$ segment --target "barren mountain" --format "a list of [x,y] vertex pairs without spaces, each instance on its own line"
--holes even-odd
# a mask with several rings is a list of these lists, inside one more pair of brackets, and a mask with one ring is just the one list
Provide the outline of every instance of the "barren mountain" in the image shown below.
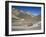
[[13,26],[19,26],[24,25],[22,26],[27,25],[32,26],[34,24],[39,21],[41,21],[41,15],[36,16],[32,17],[33,15],[31,13],[23,12],[25,11],[16,10],[14,11],[12,11],[12,20],[13,24],[12,22]]

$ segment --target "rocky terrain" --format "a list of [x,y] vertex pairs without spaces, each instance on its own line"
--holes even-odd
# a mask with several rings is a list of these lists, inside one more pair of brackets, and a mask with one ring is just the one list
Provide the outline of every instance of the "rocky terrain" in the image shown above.
[[[39,27],[39,29],[41,28],[39,26],[41,26],[41,15],[36,16],[32,15],[32,13],[26,12],[25,11],[22,11],[22,10],[20,11],[20,10],[15,10],[15,11],[12,11],[12,30],[19,31],[19,30],[31,30],[31,28],[33,28],[34,27],[35,29],[37,28],[36,26],[38,26]],[[39,24],[37,25],[37,24]],[[39,22],[39,23],[38,23]],[[36,28],[35,27],[36,27]]]

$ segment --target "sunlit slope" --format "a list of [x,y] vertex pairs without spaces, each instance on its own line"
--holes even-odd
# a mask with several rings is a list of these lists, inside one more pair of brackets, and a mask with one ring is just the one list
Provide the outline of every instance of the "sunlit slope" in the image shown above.
[[13,24],[12,22],[13,26],[16,26],[27,25],[31,26],[36,23],[36,22],[41,21],[41,15],[35,16],[31,15],[33,14],[27,14],[29,13],[22,11],[16,10],[12,12],[12,20]]

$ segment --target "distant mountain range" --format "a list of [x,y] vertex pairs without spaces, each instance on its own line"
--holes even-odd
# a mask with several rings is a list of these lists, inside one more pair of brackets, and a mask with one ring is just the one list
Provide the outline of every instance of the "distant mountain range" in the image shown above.
[[[24,24],[22,25],[27,24],[27,25],[32,23],[33,23],[33,24],[39,21],[41,21],[41,15],[35,16],[31,15],[33,14],[31,13],[27,11],[28,12],[21,10],[14,10],[13,12],[12,10],[12,15],[15,15],[11,18],[13,18],[12,20],[16,21],[17,17],[16,19],[17,16],[19,19],[17,20],[24,19],[23,23],[20,25]],[[26,24],[26,22],[27,22],[27,23]],[[14,16],[15,16],[15,17],[14,17]]]

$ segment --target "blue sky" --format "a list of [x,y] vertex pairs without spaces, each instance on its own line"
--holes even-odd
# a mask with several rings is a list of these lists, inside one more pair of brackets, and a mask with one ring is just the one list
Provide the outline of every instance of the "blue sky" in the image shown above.
[[34,15],[36,15],[34,16],[40,15],[41,11],[41,7],[33,7],[29,6],[31,7],[25,6],[13,6],[11,7],[19,10],[28,11]]

